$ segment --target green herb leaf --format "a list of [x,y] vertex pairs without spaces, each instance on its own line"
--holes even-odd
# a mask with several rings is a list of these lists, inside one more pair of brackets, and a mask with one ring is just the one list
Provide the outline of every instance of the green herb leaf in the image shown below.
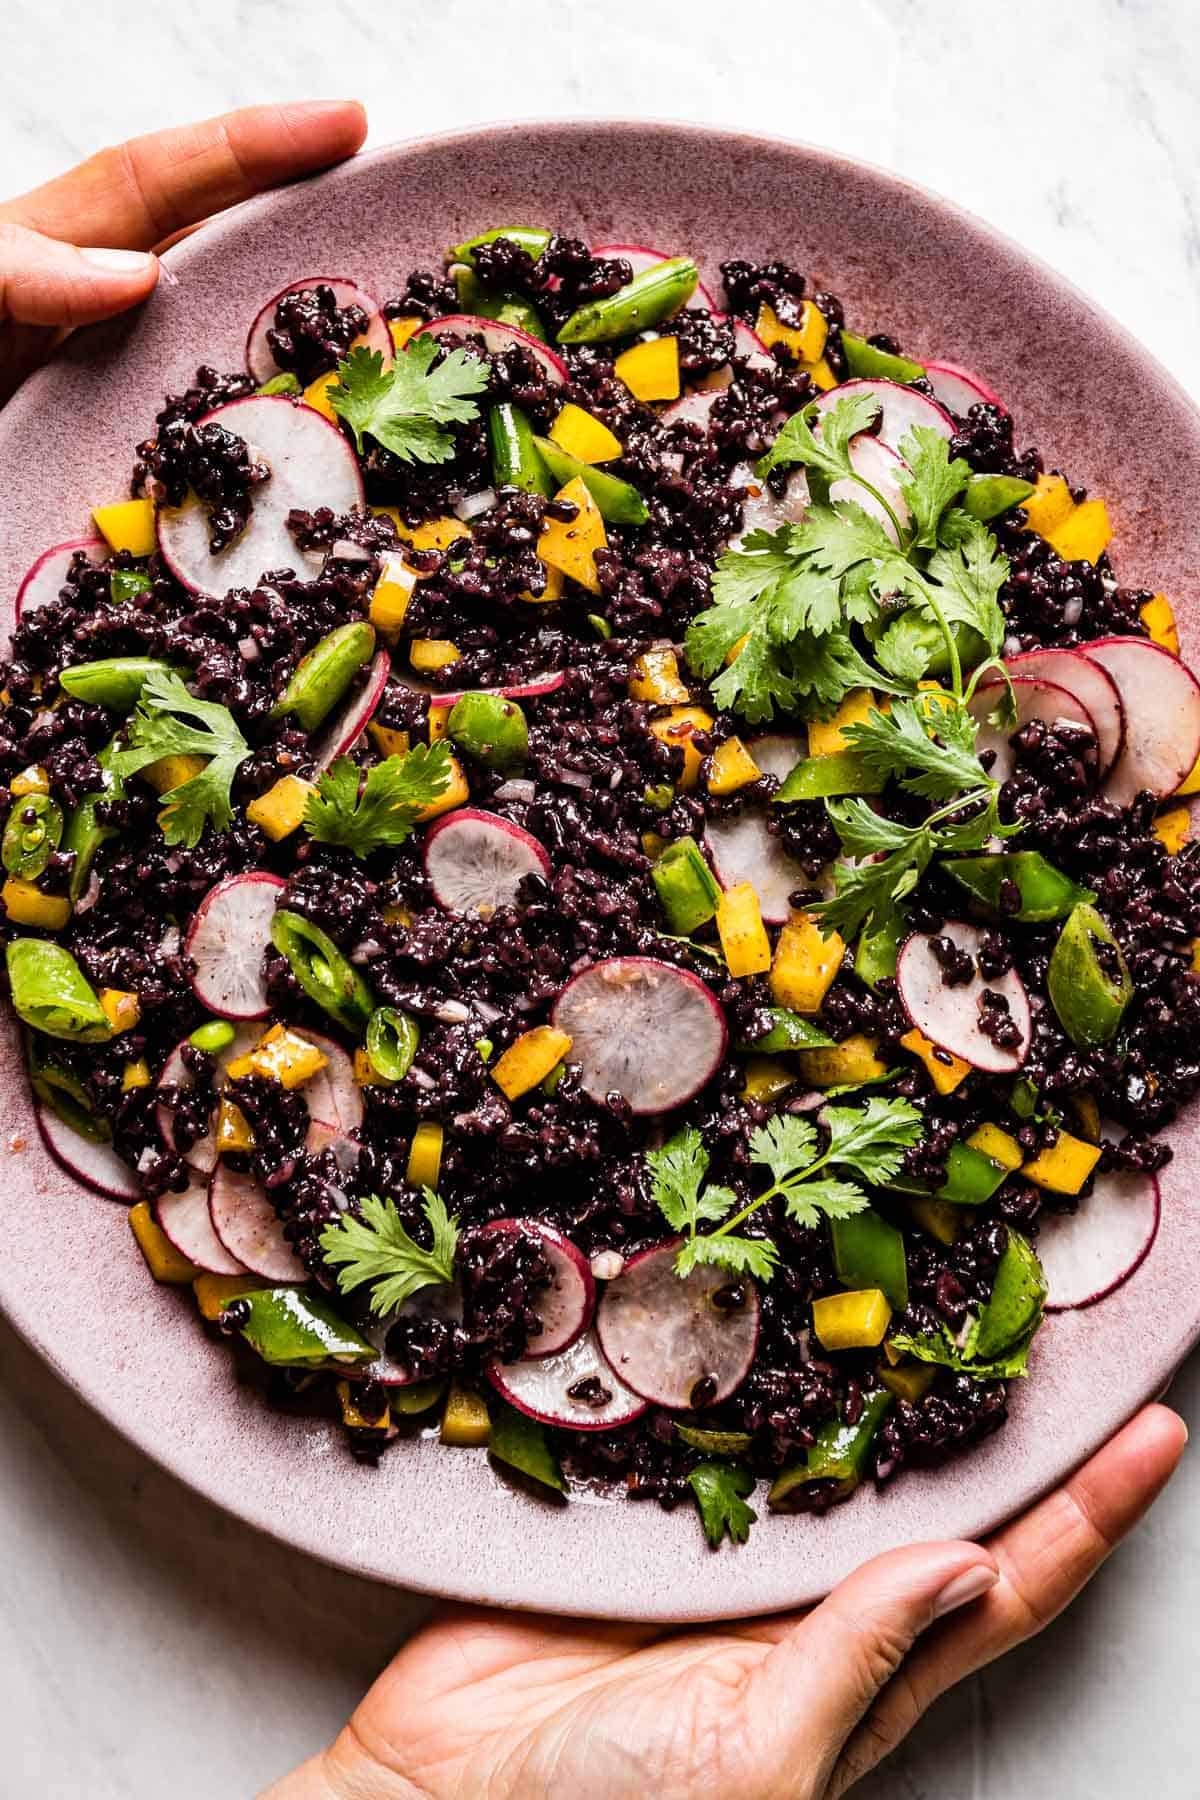
[[938,527],[947,508],[965,491],[971,473],[970,466],[961,458],[951,458],[949,442],[933,427],[917,426],[910,431],[900,445],[900,454],[908,464],[910,472],[900,483],[911,517],[914,547],[933,549],[938,542]]
[[735,1274],[749,1274],[766,1283],[771,1279],[778,1262],[778,1253],[771,1240],[715,1234],[691,1236],[680,1249],[674,1265],[676,1274],[683,1280],[698,1265],[720,1266]]
[[698,1130],[690,1126],[678,1132],[663,1147],[646,1152],[654,1199],[673,1231],[694,1232],[698,1223],[717,1221],[725,1217],[736,1202],[736,1196],[726,1188],[715,1186],[702,1190],[710,1159]]
[[922,1116],[907,1099],[882,1097],[869,1098],[864,1107],[844,1108],[825,1106],[820,1117],[829,1133],[829,1144],[825,1154],[827,1161],[849,1169],[869,1184],[880,1185],[892,1179],[899,1170],[906,1150],[919,1140],[922,1129]]
[[457,1218],[450,1217],[443,1201],[432,1189],[424,1188],[423,1206],[432,1237],[432,1247],[427,1249],[414,1240],[405,1227],[391,1197],[368,1196],[361,1201],[361,1219],[348,1212],[322,1232],[320,1242],[326,1261],[338,1268],[337,1281],[340,1292],[348,1293],[364,1285],[372,1286],[369,1302],[372,1313],[382,1316],[398,1308],[415,1293],[430,1285],[448,1284],[453,1278],[458,1234]]
[[352,427],[360,454],[367,435],[406,463],[440,464],[452,459],[455,449],[451,425],[472,422],[480,413],[474,396],[483,395],[489,382],[487,364],[458,348],[445,353],[436,368],[431,367],[443,348],[433,335],[416,335],[387,369],[379,352],[356,347],[338,367],[338,380],[327,391],[332,409]]
[[815,1160],[818,1152],[819,1137],[815,1125],[801,1115],[778,1114],[764,1125],[755,1129],[750,1136],[750,1153],[753,1161],[769,1170],[775,1184],[779,1186],[798,1170],[805,1168]]
[[[835,893],[831,899],[813,903],[809,909],[827,937],[835,931],[849,942],[869,920],[873,932],[885,931],[901,925],[904,902],[915,888],[933,856],[936,841],[932,832],[917,828],[904,846],[894,849],[884,861],[859,864],[839,860],[834,866]],[[827,802],[827,808],[840,835],[844,809],[861,803],[846,801],[834,813],[834,803]]]
[[770,451],[756,466],[756,473],[762,479],[775,467],[799,463],[823,476],[830,482],[845,478],[858,479],[849,458],[849,446],[852,439],[871,425],[879,413],[879,403],[869,391],[841,398],[820,412],[820,436],[816,435],[809,421],[816,411],[812,403],[785,423]]
[[343,756],[320,778],[317,792],[309,797],[304,818],[305,829],[320,842],[344,846],[363,859],[379,847],[400,845],[408,839],[424,808],[444,792],[451,778],[450,748],[445,739],[431,746],[417,745],[404,754],[391,756],[368,769],[364,783],[360,766]]
[[143,684],[138,707],[128,724],[128,748],[114,753],[109,761],[113,775],[120,782],[166,756],[193,755],[209,759],[203,771],[161,797],[163,834],[167,844],[195,847],[209,822],[217,832],[227,830],[232,821],[231,783],[242,763],[251,751],[230,711],[221,704],[194,698],[176,673],[155,669]]
[[1001,1357],[988,1361],[977,1360],[970,1354],[971,1334],[961,1349],[946,1328],[942,1327],[940,1335],[900,1332],[891,1335],[889,1341],[892,1347],[923,1361],[937,1364],[982,1380],[996,1380],[1026,1377],[1029,1352],[1037,1329]]
[[966,624],[981,635],[993,656],[1000,654],[1007,628],[998,598],[1011,566],[985,525],[956,508],[944,519],[938,547],[930,558],[926,571],[929,581],[936,585],[941,611],[949,622]]
[[758,1515],[744,1502],[755,1486],[753,1475],[748,1470],[723,1461],[700,1463],[687,1477],[696,1498],[708,1543],[718,1548],[727,1532],[733,1543],[744,1543]]
[[848,746],[862,755],[871,771],[897,781],[906,791],[931,800],[945,801],[979,788],[988,789],[991,779],[975,753],[978,726],[968,711],[954,701],[943,704],[934,701],[899,699],[886,714],[874,709],[866,720],[847,727]]

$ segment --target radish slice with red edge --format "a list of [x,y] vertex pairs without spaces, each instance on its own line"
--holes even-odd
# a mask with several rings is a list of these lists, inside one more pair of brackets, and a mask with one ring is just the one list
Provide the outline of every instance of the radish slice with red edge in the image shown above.
[[534,1296],[531,1306],[541,1322],[542,1331],[530,1337],[525,1354],[528,1359],[538,1359],[561,1352],[577,1339],[591,1323],[596,1298],[595,1281],[587,1260],[573,1243],[555,1228],[539,1220],[510,1218],[495,1221],[483,1227],[481,1235],[530,1235],[536,1237],[551,1273],[551,1285]]
[[362,736],[383,699],[391,672],[391,659],[386,649],[379,649],[370,663],[365,683],[326,729],[314,748],[314,760],[317,770],[324,773],[339,757],[347,756]]
[[769,830],[769,815],[764,808],[747,805],[727,819],[710,820],[705,827],[705,847],[719,884],[727,890],[748,881],[755,891],[764,923],[784,924],[790,916],[790,894],[799,891],[811,891],[818,898],[817,889],[800,864],[787,855],[780,839]]
[[[216,1166],[218,1154],[215,1136],[212,1128],[185,1152],[180,1151],[174,1133],[174,1106],[161,1097],[166,1091],[191,1088],[195,1083],[184,1059],[184,1051],[189,1041],[184,1039],[171,1053],[163,1067],[158,1082],[159,1098],[156,1103],[156,1121],[166,1146],[177,1154],[183,1155],[189,1166],[202,1173],[209,1173]],[[221,1055],[213,1087],[219,1092],[226,1085],[225,1065],[248,1053],[261,1034],[260,1028],[243,1024],[237,1029],[233,1042]],[[214,1102],[213,1117],[215,1121],[216,1107]]]
[[[976,967],[968,981],[947,986],[929,935],[917,933],[908,938],[899,952],[896,977],[900,997],[913,1025],[935,1045],[985,1073],[1004,1074],[1020,1069],[1030,1049],[1032,1026],[1027,993],[1015,969],[993,979],[985,979]],[[1018,1042],[1011,1048],[998,1046],[980,1027],[980,1002],[986,992],[1001,995],[1020,1034]],[[977,962],[984,933],[966,922],[947,921],[938,936],[946,938]]]
[[1005,658],[1006,667],[1014,678],[1023,677],[1049,682],[1066,690],[1082,705],[1092,718],[1098,741],[1099,774],[1102,779],[1115,764],[1123,746],[1125,734],[1124,710],[1116,684],[1106,670],[1079,649],[1051,649],[1024,652]]
[[631,1256],[619,1277],[607,1285],[597,1311],[596,1332],[605,1359],[626,1384],[653,1404],[676,1410],[709,1406],[726,1400],[743,1382],[753,1362],[759,1334],[759,1295],[754,1280],[715,1266],[699,1265],[682,1281],[673,1267],[680,1244],[678,1239]]
[[648,1403],[622,1382],[601,1353],[594,1330],[587,1331],[565,1349],[555,1354],[502,1365],[493,1359],[484,1371],[501,1396],[519,1411],[541,1422],[578,1431],[602,1431],[627,1424],[645,1414]]
[[707,432],[711,411],[720,397],[722,389],[720,385],[712,385],[700,390],[690,392],[665,407],[659,416],[661,423],[668,426],[685,425],[694,426],[703,432]]
[[775,533],[785,524],[801,522],[809,509],[810,496],[807,478],[802,468],[790,472],[782,495],[777,495],[766,481],[761,481],[750,472],[742,485],[744,495],[741,529],[731,541],[732,548],[740,548],[749,533],[759,530]]
[[1036,1247],[1048,1284],[1047,1310],[1053,1312],[1081,1309],[1106,1298],[1132,1276],[1148,1256],[1157,1235],[1162,1210],[1159,1185],[1153,1175],[1113,1171],[1096,1175],[1092,1194],[1082,1199],[1076,1212],[1062,1215],[1043,1209],[1039,1216]]
[[198,1268],[208,1273],[223,1275],[239,1275],[247,1272],[246,1266],[225,1247],[214,1230],[209,1207],[209,1183],[193,1177],[183,1192],[163,1194],[155,1204],[155,1214],[158,1224],[175,1248]]
[[548,380],[555,385],[561,385],[569,379],[567,366],[555,353],[537,339],[513,326],[473,315],[450,315],[424,324],[413,336],[413,342],[419,336],[431,336],[451,348],[460,344],[470,349],[470,339],[481,338],[489,354],[496,355],[520,349],[540,365]]
[[228,1254],[253,1273],[276,1283],[300,1283],[308,1279],[306,1270],[285,1237],[283,1227],[264,1188],[253,1176],[235,1171],[222,1162],[213,1176],[209,1193],[209,1210],[214,1233]]
[[556,670],[534,675],[524,682],[516,682],[501,686],[469,690],[443,691],[405,672],[393,671],[395,679],[404,687],[429,695],[431,708],[450,709],[468,692],[478,692],[510,699],[538,698],[557,691],[566,679],[566,670]]
[[650,957],[618,957],[594,963],[566,985],[553,1010],[553,1023],[573,1040],[567,1060],[580,1066],[582,1086],[591,1099],[602,1104],[610,1093],[620,1093],[636,1115],[662,1113],[686,1102],[704,1087],[722,1063],[728,1041],[723,1010],[698,976]]
[[107,543],[98,538],[82,538],[65,542],[52,547],[40,555],[24,576],[17,591],[15,606],[15,616],[18,624],[29,614],[58,599],[68,577],[71,564],[76,554],[81,552],[93,563],[103,563],[112,553]]
[[362,1124],[365,1114],[362,1091],[355,1079],[352,1059],[345,1049],[332,1038],[306,1027],[288,1027],[315,1046],[326,1058],[325,1066],[304,1082],[300,1090],[308,1107],[311,1119],[334,1129],[339,1136],[348,1137]]
[[926,377],[939,403],[953,413],[961,417],[966,415],[974,404],[991,404],[1007,414],[1008,409],[993,390],[974,372],[954,363],[943,361],[927,362],[925,364]]
[[549,878],[551,863],[542,845],[525,830],[498,815],[474,808],[458,808],[433,824],[425,834],[424,867],[435,899],[446,911],[490,917],[498,908],[513,904],[522,881],[531,874]]
[[879,521],[890,540],[898,545],[899,535],[887,509],[888,505],[902,527],[909,522],[910,510],[900,485],[911,472],[899,453],[877,438],[863,432],[853,439],[849,447],[849,459],[856,472],[887,502],[886,506],[858,482],[845,478],[830,484],[831,500],[853,502]]
[[[621,258],[629,262],[635,276],[673,258],[663,252],[644,246],[624,244],[604,244],[592,247],[591,253],[594,258],[614,259]],[[705,309],[715,312],[715,304],[712,294],[699,280],[692,294],[681,310]]]
[[929,427],[948,440],[955,434],[954,421],[944,407],[918,391],[888,380],[853,379],[821,394],[815,403],[818,423],[822,413],[843,400],[869,394],[879,405],[878,439],[902,457],[904,441],[915,426]]
[[1182,660],[1147,639],[1119,636],[1087,643],[1084,654],[1111,677],[1120,695],[1125,717],[1125,739],[1122,752],[1106,781],[1103,797],[1119,806],[1128,806],[1139,792],[1147,791],[1161,800],[1174,793],[1200,757],[1200,683]]
[[[1085,731],[1098,742],[1098,732],[1092,715],[1071,692],[1048,681],[1013,675],[1011,685],[1017,711],[1016,725],[998,725],[989,722],[989,716],[1004,706],[1008,689],[1004,682],[987,682],[977,689],[968,709],[980,726],[976,742],[977,754],[994,753],[988,774],[1002,783],[1010,778],[1016,766],[1017,753],[1009,740],[1032,722],[1040,722],[1049,727],[1066,726]],[[1094,750],[1086,759],[1094,769],[1097,763]]]
[[189,591],[222,596],[234,588],[254,589],[266,573],[288,568],[308,577],[319,573],[325,551],[302,551],[287,526],[287,517],[294,508],[309,512],[325,506],[340,515],[364,504],[364,491],[355,451],[338,427],[320,413],[285,396],[252,396],[225,404],[196,421],[197,428],[214,422],[242,437],[271,470],[270,478],[251,489],[252,510],[246,527],[232,543],[215,555],[209,549],[211,530],[206,509],[193,492],[180,507],[160,507],[157,516],[158,547],[172,573]]
[[280,372],[268,341],[268,332],[274,328],[276,310],[281,300],[289,294],[323,285],[332,289],[339,310],[355,304],[369,316],[365,333],[353,341],[351,348],[360,347],[379,351],[388,362],[393,356],[393,345],[387,323],[380,313],[378,305],[353,282],[345,278],[313,275],[291,283],[276,294],[261,308],[248,333],[245,356],[247,371],[257,383],[265,383]]
[[83,1137],[46,1106],[39,1104],[35,1110],[38,1128],[47,1149],[59,1164],[94,1192],[108,1199],[134,1204],[143,1197],[134,1173],[110,1145]]
[[194,916],[185,940],[185,949],[195,966],[191,984],[199,1003],[212,1012],[231,1021],[264,1018],[271,1007],[262,972],[263,952],[269,947],[271,922],[285,881],[261,870],[224,879],[208,892]]

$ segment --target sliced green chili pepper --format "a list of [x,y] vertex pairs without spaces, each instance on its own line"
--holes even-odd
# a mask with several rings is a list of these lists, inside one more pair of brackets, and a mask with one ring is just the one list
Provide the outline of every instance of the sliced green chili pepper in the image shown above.
[[322,930],[300,915],[284,909],[274,912],[270,936],[276,949],[285,956],[297,980],[307,996],[348,1030],[357,1034],[365,1029],[375,1008],[374,998],[368,985]]
[[413,1416],[427,1411],[444,1396],[448,1383],[445,1379],[432,1379],[391,1388],[387,1390],[390,1408],[393,1415]]
[[816,1482],[836,1482],[835,1499],[843,1500],[853,1493],[866,1472],[870,1449],[879,1427],[893,1400],[891,1393],[882,1389],[865,1397],[861,1414],[853,1427],[835,1419],[825,1425],[818,1434],[804,1461],[783,1470],[773,1483],[768,1495],[768,1506],[777,1511],[801,1510],[805,1490]]
[[126,603],[141,593],[149,591],[152,585],[150,577],[141,571],[117,569],[110,572],[110,597],[114,604]]
[[566,1071],[566,1065],[565,1060],[560,1060],[549,1071],[539,1085],[539,1091],[549,1097],[553,1097],[562,1081]]
[[1041,1316],[1048,1290],[1041,1264],[1030,1243],[1018,1233],[1009,1229],[1006,1249],[1001,1257],[989,1299],[980,1317],[972,1348],[972,1357],[983,1362],[997,1358],[1028,1338],[1036,1328]]
[[502,695],[474,690],[463,695],[451,709],[446,725],[448,736],[477,762],[498,773],[511,775],[523,767],[528,756],[528,729],[525,716],[520,706]]
[[62,839],[64,822],[61,808],[46,794],[34,793],[14,800],[0,843],[0,858],[7,873],[32,882],[44,871]]
[[670,808],[675,798],[675,789],[671,783],[647,784],[643,796],[645,802],[655,810],[663,813]]
[[296,375],[289,371],[278,374],[259,386],[256,391],[259,396],[296,395],[302,392],[302,385]]
[[946,1158],[946,1178],[940,1187],[934,1190],[903,1175],[897,1176],[886,1184],[892,1190],[916,1196],[928,1196],[955,1205],[977,1206],[985,1204],[994,1194],[1011,1171],[1001,1161],[962,1141],[952,1144]]
[[448,249],[445,254],[447,266],[459,263],[474,267],[474,252],[478,247],[491,244],[501,238],[506,238],[526,251],[534,261],[539,259],[550,242],[551,232],[543,228],[515,225],[492,228]]
[[862,337],[842,329],[841,340],[849,373],[854,377],[868,379],[885,379],[905,384],[924,376],[926,372],[924,366],[907,357],[878,348]]
[[466,315],[489,319],[512,326],[542,342],[546,341],[545,329],[538,313],[530,303],[518,295],[504,292],[494,293],[485,288],[471,269],[465,265],[455,268],[454,278],[459,310]]
[[869,925],[862,929],[855,949],[854,966],[855,972],[864,983],[874,990],[882,980],[895,978],[899,949],[907,933],[907,928],[902,918],[897,916],[876,931]]
[[644,499],[632,484],[580,460],[569,454],[547,437],[536,436],[533,442],[554,479],[561,486],[576,478],[582,479],[602,516],[609,523],[632,525],[643,524],[649,519],[649,512]]
[[1134,985],[1119,945],[1100,914],[1090,905],[1077,905],[1064,926],[1050,959],[1046,980],[1050,998],[1063,1029],[1074,1044],[1083,1049],[1095,1049],[1111,1040],[1133,995]]
[[613,634],[612,627],[608,620],[600,615],[589,614],[586,619],[602,640],[609,640]]
[[1000,475],[972,474],[959,504],[973,517],[983,522],[993,519],[1021,504],[1035,492],[1034,485],[1015,477]]
[[112,1036],[112,1026],[100,1005],[100,1001],[71,953],[53,941],[31,938],[13,938],[7,946],[6,958],[14,1008],[25,1024],[52,1037],[81,1042],[102,1042]]
[[558,333],[558,341],[567,344],[605,342],[645,330],[678,311],[694,292],[698,281],[698,267],[689,257],[676,257],[650,267],[609,297],[586,303],[574,312]]
[[749,1450],[754,1440],[751,1433],[735,1430],[713,1430],[677,1424],[676,1431],[678,1438],[692,1448],[711,1454],[737,1456]]
[[369,623],[360,621],[340,626],[318,642],[302,659],[294,671],[283,694],[272,710],[272,720],[291,714],[308,733],[318,727],[346,693],[359,669],[372,657],[375,646],[375,631]]
[[236,1034],[234,1026],[226,1020],[211,1020],[198,1027],[190,1034],[189,1041],[199,1049],[213,1055],[218,1055],[233,1044]]
[[68,884],[68,894],[73,903],[80,899],[88,884],[96,852],[103,842],[117,835],[116,827],[100,822],[98,808],[125,797],[124,784],[112,770],[111,760],[119,748],[115,738],[99,753],[97,760],[103,779],[103,788],[87,795],[67,818],[61,845],[62,851],[73,853],[74,859]]
[[366,1029],[366,1053],[375,1071],[388,1081],[399,1081],[407,1074],[419,1045],[420,1033],[415,1021],[400,1009],[382,1006],[372,1013]]
[[686,836],[668,844],[654,864],[651,873],[655,887],[673,933],[686,936],[715,916],[722,892],[702,852],[692,837]]
[[544,463],[535,446],[533,429],[525,413],[509,401],[489,407],[488,424],[493,484],[498,487],[511,486],[549,498],[554,490]]
[[784,1008],[768,1008],[771,1026],[764,1036],[751,1042],[743,1042],[737,1046],[741,1050],[767,1054],[832,1047],[834,1041],[808,1018]]
[[[945,860],[942,865],[984,908],[1005,918],[1021,922],[1038,923],[1066,917],[1075,906],[1095,900],[1095,893],[1079,886],[1035,851],[1022,851]],[[1005,903],[1005,894],[1018,896],[1019,904],[1016,909]]]
[[883,791],[886,779],[883,775],[870,769],[862,755],[852,751],[843,751],[828,755],[805,758],[792,769],[772,799],[774,804],[781,804],[852,795],[874,794]]
[[872,1208],[831,1222],[835,1266],[838,1278],[848,1289],[879,1288],[896,1310],[901,1312],[908,1304],[908,1281],[903,1233]]
[[38,1098],[79,1135],[94,1142],[108,1142],[111,1138],[111,1129],[106,1121],[93,1113],[89,1099],[81,1083],[54,1055],[44,1039],[35,1033],[29,1033],[27,1041],[31,1087]]
[[490,1406],[491,1428],[488,1446],[491,1455],[511,1468],[548,1488],[565,1494],[565,1484],[556,1458],[550,1447],[543,1425],[509,1405],[502,1403]]
[[98,704],[120,712],[130,712],[138,702],[145,682],[153,673],[187,675],[191,672],[157,659],[141,657],[117,657],[68,666],[60,672],[59,681],[64,690],[74,697],[91,704]]
[[[292,1287],[255,1289],[230,1300],[239,1332],[260,1357],[271,1366],[318,1368],[331,1364],[361,1366],[377,1359],[379,1350],[320,1298]],[[246,1317],[238,1317],[244,1308]]]
[[475,1041],[474,1047],[482,1062],[486,1064],[491,1060],[495,1047],[492,1038],[482,1037]]

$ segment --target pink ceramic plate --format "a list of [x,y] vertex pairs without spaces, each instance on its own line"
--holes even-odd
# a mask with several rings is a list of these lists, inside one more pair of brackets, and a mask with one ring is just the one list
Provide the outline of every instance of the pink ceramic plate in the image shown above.
[[[163,390],[181,391],[200,360],[239,368],[247,326],[264,298],[307,270],[343,270],[381,298],[407,269],[435,264],[440,247],[494,222],[547,222],[595,241],[648,242],[694,253],[714,288],[721,258],[784,256],[842,296],[857,329],[894,331],[907,350],[973,366],[1008,401],[1019,421],[1018,436],[1108,499],[1116,527],[1114,554],[1124,580],[1171,593],[1191,660],[1200,659],[1200,419],[1178,387],[1114,324],[1017,248],[937,198],[819,150],[678,126],[576,124],[505,127],[397,147],[249,204],[167,254],[171,276],[140,315],[79,334],[0,417],[4,528],[0,536],[0,590],[11,603],[20,574],[46,545],[87,531],[89,503],[124,494],[133,444],[150,430]],[[1190,1121],[1174,1134],[1176,1158],[1165,1173],[1163,1226],[1146,1264],[1102,1305],[1051,1319],[1038,1340],[1030,1383],[1014,1384],[1013,1421],[979,1451],[930,1476],[906,1476],[881,1497],[867,1491],[823,1520],[764,1517],[744,1547],[709,1553],[693,1514],[617,1502],[545,1507],[500,1485],[480,1453],[444,1450],[430,1441],[395,1448],[376,1473],[355,1466],[332,1427],[270,1414],[257,1392],[236,1386],[231,1357],[204,1339],[188,1296],[153,1286],[128,1232],[123,1209],[78,1191],[45,1154],[35,1132],[11,1018],[0,1040],[5,1252],[0,1268],[0,1304],[59,1373],[119,1430],[208,1497],[293,1545],[352,1570],[445,1595],[580,1614],[680,1621],[770,1611],[814,1598],[867,1555],[911,1539],[980,1534],[1054,1484],[1165,1383],[1200,1331],[1200,1141]]]

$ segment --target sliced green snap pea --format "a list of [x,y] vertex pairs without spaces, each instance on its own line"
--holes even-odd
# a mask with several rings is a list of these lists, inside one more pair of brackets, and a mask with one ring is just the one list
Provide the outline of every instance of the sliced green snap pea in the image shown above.
[[463,695],[451,709],[447,722],[447,734],[460,748],[480,764],[501,774],[512,774],[524,766],[528,753],[528,729],[525,716],[520,706],[501,695],[475,690]]
[[989,1361],[1000,1356],[1028,1338],[1037,1327],[1047,1295],[1047,1283],[1039,1260],[1031,1244],[1020,1234],[1009,1229],[1007,1246],[1001,1257],[990,1296],[980,1317],[972,1353],[979,1361]]
[[773,803],[781,804],[852,795],[874,794],[883,791],[885,777],[869,768],[862,755],[852,751],[843,751],[824,756],[809,757],[802,760],[792,769],[772,799]]
[[869,343],[866,339],[842,328],[841,340],[849,373],[852,377],[867,379],[886,379],[901,383],[908,383],[926,374],[924,366],[907,357],[881,349]]
[[667,844],[652,869],[652,879],[673,933],[686,936],[715,916],[722,891],[694,838],[686,836]]
[[767,1054],[832,1047],[833,1040],[809,1019],[788,1009],[769,1008],[771,1027],[764,1036],[756,1040],[739,1044],[739,1049]]
[[213,1055],[218,1055],[233,1044],[236,1034],[234,1026],[226,1020],[211,1020],[196,1028],[190,1035],[189,1040],[196,1048]]
[[607,523],[637,525],[647,522],[650,513],[643,498],[631,483],[581,461],[563,450],[549,438],[537,436],[534,440],[537,449],[555,481],[561,486],[576,478],[581,478]]
[[897,917],[876,931],[869,923],[862,931],[855,948],[854,965],[855,972],[862,981],[874,991],[881,980],[895,978],[899,949],[906,934],[906,926],[901,918]]
[[949,1204],[975,1206],[987,1204],[1011,1171],[1003,1163],[965,1142],[959,1141],[952,1145],[946,1157],[946,1178],[938,1189],[934,1190],[903,1175],[897,1176],[886,1184],[892,1190],[916,1196],[929,1196]]
[[545,465],[536,448],[532,426],[526,414],[509,401],[489,407],[488,424],[492,479],[496,487],[512,486],[549,499],[554,490]]
[[230,1301],[238,1331],[263,1360],[273,1366],[319,1368],[329,1365],[364,1365],[378,1358],[378,1349],[335,1312],[324,1300],[292,1286],[252,1290]]
[[414,1020],[400,1009],[382,1006],[372,1013],[366,1029],[366,1052],[374,1070],[387,1081],[399,1081],[407,1074],[417,1050],[420,1038],[419,1030]]
[[357,1034],[365,1029],[375,1008],[374,998],[366,982],[322,930],[300,915],[282,908],[273,915],[271,933],[273,945],[286,959],[306,995],[348,1030]]
[[111,1130],[107,1122],[93,1113],[89,1099],[81,1083],[54,1055],[44,1039],[34,1032],[28,1035],[28,1056],[31,1086],[37,1098],[79,1135],[94,1142],[108,1142],[111,1138]]
[[679,310],[691,296],[698,282],[698,267],[689,257],[676,257],[655,265],[635,276],[632,281],[607,298],[585,303],[573,313],[558,333],[559,342],[567,344],[605,342],[646,330]]
[[261,396],[295,395],[302,392],[302,385],[296,375],[288,370],[276,375],[258,387],[257,394]]
[[908,1278],[903,1233],[873,1209],[868,1208],[858,1213],[830,1221],[837,1278],[849,1289],[881,1289],[897,1312],[908,1306]]
[[996,518],[1028,499],[1035,491],[1034,485],[1018,478],[1002,475],[972,474],[959,504],[973,517],[983,522]]
[[446,265],[462,264],[474,267],[474,253],[480,246],[491,244],[501,238],[507,239],[526,251],[534,261],[538,260],[548,246],[552,233],[547,229],[521,225],[494,227],[448,249],[445,254]]
[[14,1009],[26,1025],[49,1036],[76,1042],[102,1042],[112,1036],[112,1027],[96,995],[73,956],[59,944],[45,939],[13,938],[7,947],[6,958]]
[[376,632],[368,622],[360,621],[340,626],[318,642],[298,664],[271,715],[275,719],[292,714],[307,733],[315,730],[345,695],[358,671],[373,656]]
[[853,1427],[835,1419],[821,1429],[803,1462],[784,1469],[773,1483],[768,1495],[768,1503],[772,1510],[798,1510],[802,1505],[805,1490],[817,1482],[836,1482],[835,1498],[846,1499],[858,1486],[866,1472],[871,1445],[894,1396],[886,1390],[880,1390],[865,1397],[861,1414]]
[[61,845],[62,851],[73,853],[74,859],[68,884],[68,894],[73,903],[81,898],[88,885],[96,852],[103,842],[117,835],[116,827],[100,822],[99,811],[101,806],[124,798],[125,790],[122,782],[112,770],[111,760],[120,748],[114,738],[97,757],[103,779],[104,787],[86,796],[67,818]]
[[32,882],[43,872],[60,844],[64,828],[62,809],[46,794],[35,793],[14,799],[0,844],[0,858],[7,873]]
[[677,1436],[690,1447],[710,1454],[735,1456],[743,1454],[750,1449],[753,1442],[752,1433],[735,1430],[714,1430],[677,1424],[676,1429]]
[[491,292],[485,288],[471,269],[465,265],[455,268],[454,277],[459,309],[465,315],[490,319],[516,328],[542,342],[546,341],[546,333],[541,318],[531,303],[516,294]]
[[150,577],[141,571],[116,569],[110,572],[110,597],[114,604],[126,603],[141,593],[149,591],[152,585]]
[[491,1455],[519,1473],[552,1490],[565,1494],[565,1484],[556,1458],[551,1448],[543,1425],[505,1403],[494,1403],[489,1406],[491,1425],[488,1447]]
[[178,674],[186,677],[191,672],[157,659],[141,657],[115,657],[66,667],[60,672],[59,681],[63,689],[72,696],[90,704],[98,704],[120,712],[129,712],[136,706],[146,680],[153,674]]
[[1046,981],[1050,998],[1063,1029],[1074,1044],[1083,1049],[1096,1049],[1113,1038],[1134,992],[1132,979],[1119,945],[1101,915],[1090,904],[1077,905],[1064,925],[1050,959]]
[[1076,906],[1093,901],[1096,894],[1079,886],[1037,852],[1024,851],[945,860],[941,867],[956,879],[979,904],[1000,916],[1020,922],[1038,923],[1066,917]]

